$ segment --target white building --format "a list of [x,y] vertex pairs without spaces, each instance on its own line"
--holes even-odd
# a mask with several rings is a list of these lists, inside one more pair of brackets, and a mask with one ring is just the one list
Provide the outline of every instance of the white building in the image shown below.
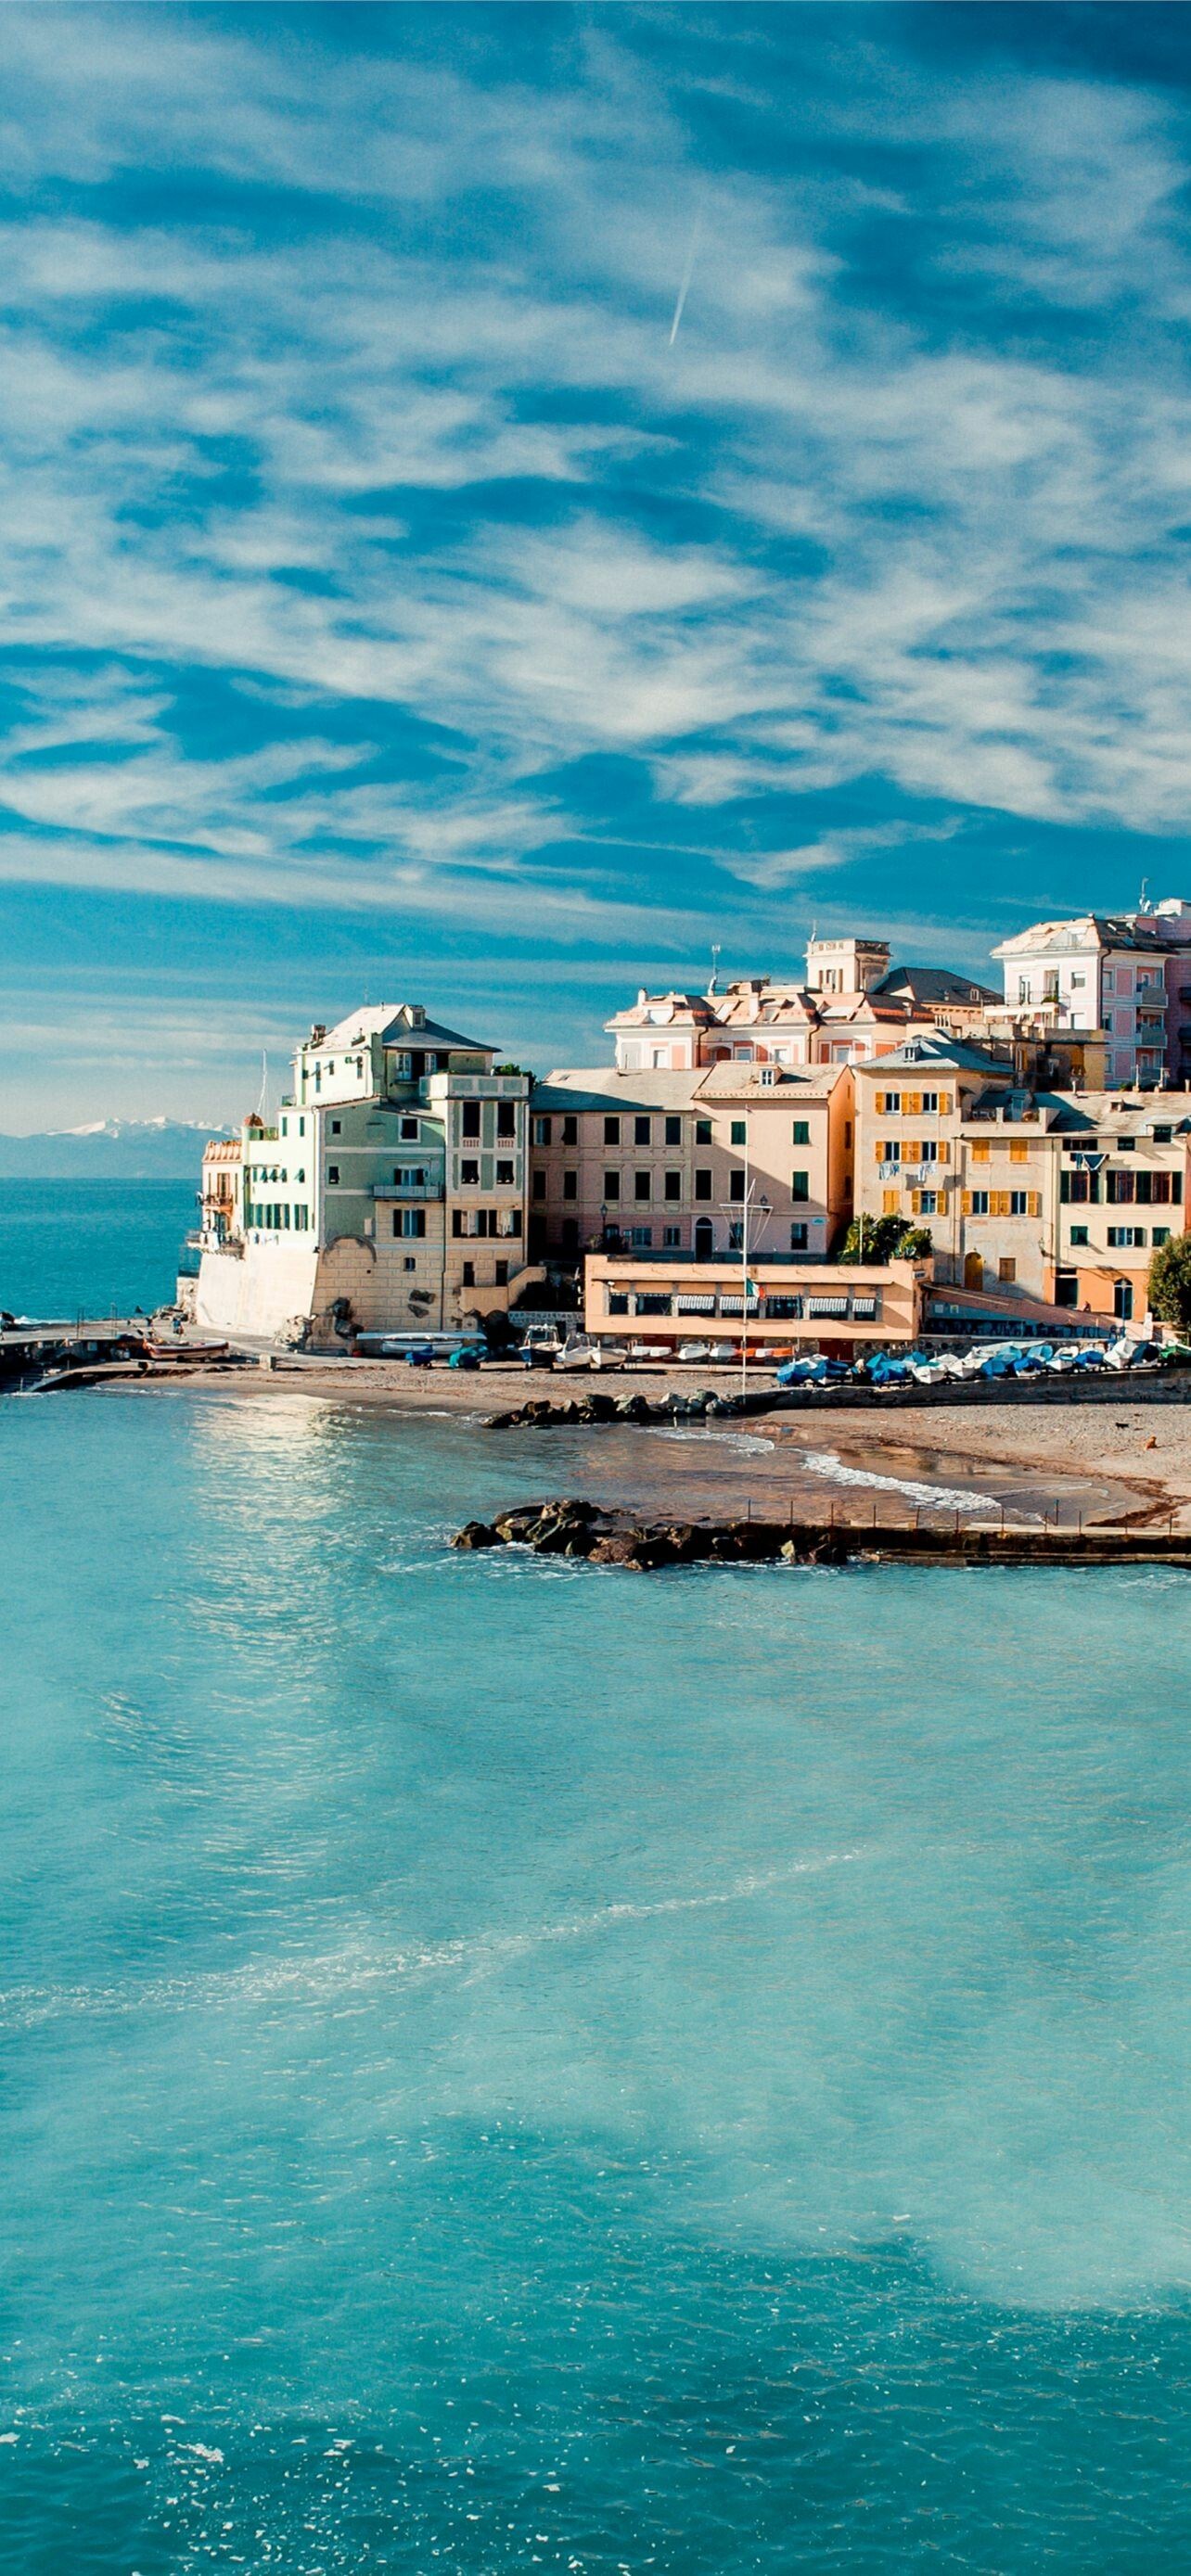
[[294,1057],[293,1091],[281,1102],[276,1127],[246,1119],[238,1148],[214,1141],[205,1155],[196,1320],[216,1332],[265,1338],[304,1328],[314,1344],[340,1342],[356,1331],[450,1328],[506,1307],[525,1267],[526,1131],[530,1078],[514,1066],[496,1067],[495,1050],[429,1020],[420,1004],[365,1006],[331,1029],[318,1025]]

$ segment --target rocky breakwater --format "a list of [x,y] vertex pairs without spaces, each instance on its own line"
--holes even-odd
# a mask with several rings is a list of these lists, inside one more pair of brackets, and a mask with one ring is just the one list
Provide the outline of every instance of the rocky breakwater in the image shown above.
[[712,1525],[674,1520],[643,1524],[627,1513],[605,1510],[586,1500],[570,1498],[518,1505],[489,1523],[471,1521],[455,1534],[451,1545],[465,1551],[520,1545],[538,1554],[580,1558],[594,1565],[641,1572],[702,1563],[792,1562],[823,1565],[842,1565],[849,1552],[844,1534],[833,1529],[739,1519]]
[[738,1518],[713,1523],[664,1520],[646,1523],[624,1511],[608,1510],[584,1499],[566,1498],[518,1505],[489,1523],[472,1520],[454,1535],[452,1546],[467,1551],[519,1545],[541,1555],[581,1559],[593,1565],[642,1572],[695,1565],[782,1563],[792,1566],[837,1567],[855,1559],[973,1567],[1016,1564],[1077,1566],[1158,1564],[1191,1570],[1191,1533],[1108,1524],[1068,1531],[1006,1525],[937,1527],[908,1522],[869,1528],[860,1524]]
[[677,1421],[714,1421],[772,1409],[774,1399],[772,1390],[736,1397],[704,1390],[687,1395],[676,1392],[654,1400],[640,1392],[618,1396],[592,1391],[560,1404],[546,1399],[530,1399],[519,1406],[487,1417],[484,1428],[497,1430],[509,1428],[548,1429],[577,1426],[670,1425]]

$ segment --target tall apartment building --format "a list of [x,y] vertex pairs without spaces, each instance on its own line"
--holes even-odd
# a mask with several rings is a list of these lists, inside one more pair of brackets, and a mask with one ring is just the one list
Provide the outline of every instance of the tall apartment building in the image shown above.
[[1191,1078],[1191,904],[1173,897],[1148,910],[1120,916],[1087,915],[1073,920],[1041,922],[1001,943],[993,954],[1004,966],[1005,1010],[1039,1018],[1056,1031],[1103,1032],[1105,1082],[1125,1087],[1156,1088],[1164,1083],[1183,1084]]
[[204,1160],[197,1320],[215,1330],[268,1337],[304,1323],[316,1341],[340,1338],[348,1331],[447,1327],[506,1306],[526,1265],[526,1142],[530,1078],[516,1068],[496,1066],[496,1050],[428,1019],[421,1005],[365,1006],[332,1028],[317,1025],[294,1056],[293,1085],[272,1127],[253,1116],[244,1122],[238,1149],[213,1142]]

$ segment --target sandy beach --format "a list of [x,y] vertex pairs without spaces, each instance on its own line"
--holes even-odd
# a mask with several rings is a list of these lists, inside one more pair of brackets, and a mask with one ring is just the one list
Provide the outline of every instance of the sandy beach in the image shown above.
[[[1131,1403],[1123,1387],[1119,1400],[1089,1405],[934,1406],[882,1416],[867,1408],[843,1405],[826,1412],[760,1412],[717,1432],[595,1431],[582,1435],[582,1451],[597,1463],[608,1498],[655,1507],[669,1496],[673,1508],[724,1510],[736,1499],[805,1489],[809,1461],[823,1464],[816,1486],[824,1505],[847,1517],[906,1510],[912,1487],[981,1491],[1031,1516],[1050,1494],[1062,1519],[1168,1518],[1179,1528],[1191,1526],[1191,1406]],[[295,1392],[410,1418],[448,1415],[474,1423],[478,1437],[500,1441],[481,1429],[486,1417],[535,1397],[565,1404],[600,1381],[527,1372],[519,1365],[487,1365],[481,1372],[413,1371],[399,1363],[367,1360],[322,1361],[287,1355],[259,1368],[188,1368],[177,1380],[123,1381],[124,1388],[142,1394],[183,1394],[196,1387],[265,1403]],[[691,1371],[658,1368],[603,1382],[604,1391],[640,1392],[654,1402],[703,1382]],[[566,1466],[573,1476],[577,1433],[552,1431],[542,1435],[543,1490],[551,1489]],[[718,1372],[708,1379],[726,1393],[736,1383]]]

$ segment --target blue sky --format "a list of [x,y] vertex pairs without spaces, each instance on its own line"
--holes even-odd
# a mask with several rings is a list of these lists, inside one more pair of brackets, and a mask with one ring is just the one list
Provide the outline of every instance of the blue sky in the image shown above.
[[715,942],[725,971],[795,970],[809,928],[887,927],[898,956],[979,964],[995,939],[1041,914],[1190,889],[1189,774],[1188,27],[1184,10],[1142,6],[295,7],[6,7],[0,14],[4,783],[0,816],[0,1128],[36,1128],[100,1114],[235,1114],[304,1026],[359,997],[419,996],[540,1068],[602,1057],[601,1019],[640,981],[704,980]]

